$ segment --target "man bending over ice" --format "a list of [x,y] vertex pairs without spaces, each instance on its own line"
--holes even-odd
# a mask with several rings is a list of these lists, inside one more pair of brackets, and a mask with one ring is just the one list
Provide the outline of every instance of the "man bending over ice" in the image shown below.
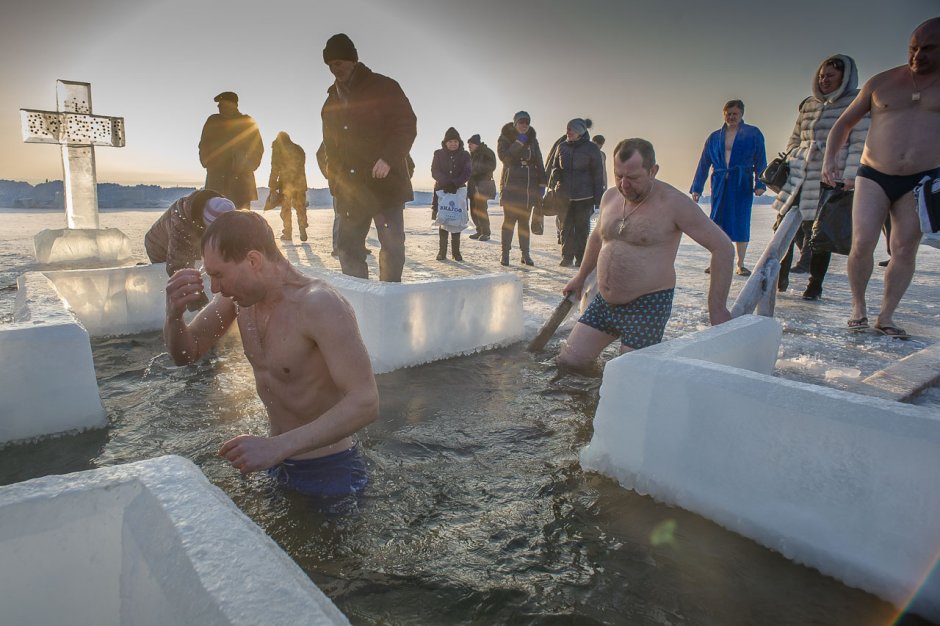
[[378,393],[369,358],[350,304],[326,282],[302,274],[285,259],[276,245],[272,229],[262,217],[252,212],[235,211],[222,214],[208,227],[202,241],[204,269],[211,281],[212,301],[187,325],[182,317],[187,305],[203,296],[203,283],[199,270],[186,268],[175,272],[168,282],[164,337],[170,355],[178,365],[193,363],[207,353],[237,319],[245,354],[253,368],[257,392],[268,412],[270,436],[240,435],[224,443],[218,453],[244,474],[264,469],[281,484],[313,496],[345,496],[362,492],[368,481],[362,454],[351,436],[378,417]]
[[730,287],[734,249],[728,236],[684,194],[670,185],[656,180],[659,169],[652,144],[643,139],[622,140],[614,150],[615,188],[608,189],[602,198],[597,226],[590,235],[580,269],[562,291],[581,295],[586,278],[596,267],[599,292],[572,330],[558,360],[560,368],[585,371],[592,369],[603,349],[614,340],[621,339],[621,353],[660,343],[671,311],[676,278],[674,265],[683,232],[711,252],[708,306],[710,322],[715,325],[731,319],[726,303]]

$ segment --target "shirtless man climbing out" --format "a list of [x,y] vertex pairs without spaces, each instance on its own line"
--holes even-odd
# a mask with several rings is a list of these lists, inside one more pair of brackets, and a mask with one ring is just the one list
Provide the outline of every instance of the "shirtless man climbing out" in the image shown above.
[[179,269],[168,281],[164,336],[170,356],[179,365],[192,363],[203,357],[237,319],[245,354],[254,370],[257,392],[266,408],[270,425],[270,436],[240,435],[224,443],[218,453],[244,474],[266,469],[281,484],[310,495],[341,496],[359,493],[368,482],[363,459],[352,435],[378,417],[378,393],[369,358],[349,303],[326,282],[303,275],[286,260],[275,243],[273,230],[259,214],[235,210],[218,217],[207,229],[202,242],[205,273],[209,276],[214,299],[187,325],[182,317],[186,307],[203,293],[203,280],[198,269]]
[[683,232],[711,252],[708,308],[710,321],[714,326],[730,319],[727,302],[735,252],[729,237],[683,193],[655,178],[659,170],[652,145],[642,138],[620,141],[614,152],[615,188],[609,189],[602,198],[597,228],[591,233],[580,269],[562,291],[580,295],[587,277],[596,267],[599,292],[573,329],[559,357],[559,366],[566,369],[590,370],[605,347],[617,338],[621,339],[621,353],[659,343],[670,315],[676,278],[674,264]]
[[852,294],[852,313],[848,322],[849,330],[869,329],[865,297],[873,266],[873,253],[886,217],[890,215],[890,262],[885,273],[882,306],[873,328],[886,336],[907,339],[908,333],[894,324],[893,315],[912,278],[921,234],[912,191],[924,175],[938,171],[940,159],[940,16],[926,21],[916,28],[910,39],[908,65],[896,67],[876,75],[865,84],[854,101],[841,115],[830,132],[822,169],[822,181],[831,186],[841,181],[842,172],[837,168],[835,156],[844,144],[851,130],[867,113],[871,113],[870,127],[857,176],[852,214],[853,224],[852,246],[847,265],[848,278]]

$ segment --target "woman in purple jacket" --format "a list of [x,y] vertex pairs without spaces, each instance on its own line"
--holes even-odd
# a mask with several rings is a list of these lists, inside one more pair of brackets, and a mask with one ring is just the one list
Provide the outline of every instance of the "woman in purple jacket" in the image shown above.
[[[435,182],[432,206],[432,219],[437,219],[438,201],[437,192],[456,193],[461,187],[465,188],[470,177],[471,171],[471,159],[456,128],[451,127],[446,130],[440,149],[436,150],[433,157],[431,169],[433,178]],[[453,259],[459,262],[463,261],[460,251],[460,233],[466,226],[466,221],[464,226],[454,226],[441,224],[439,232],[440,240],[437,260],[441,261],[446,260],[448,232],[451,238]]]

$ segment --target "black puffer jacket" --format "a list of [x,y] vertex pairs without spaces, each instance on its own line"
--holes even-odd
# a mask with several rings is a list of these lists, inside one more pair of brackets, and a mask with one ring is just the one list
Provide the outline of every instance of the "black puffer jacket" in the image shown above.
[[553,188],[561,192],[563,196],[571,200],[581,200],[592,198],[595,206],[599,206],[604,190],[604,171],[603,158],[599,147],[591,141],[588,133],[585,133],[574,142],[570,142],[565,139],[560,141],[550,155],[545,167],[548,174],[548,188]]
[[527,134],[528,140],[524,144],[517,141],[519,133],[511,122],[503,126],[497,145],[497,153],[503,165],[500,201],[502,206],[511,205],[529,208],[541,201],[540,187],[546,184],[546,176],[541,153],[535,129],[530,126]]

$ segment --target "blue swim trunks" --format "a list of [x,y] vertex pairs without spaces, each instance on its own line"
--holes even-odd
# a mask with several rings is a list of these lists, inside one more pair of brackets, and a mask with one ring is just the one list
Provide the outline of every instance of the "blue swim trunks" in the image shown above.
[[661,342],[671,311],[674,294],[674,289],[670,288],[641,296],[626,304],[608,305],[599,292],[578,321],[610,335],[620,336],[622,345],[634,349],[639,349]]
[[300,460],[287,459],[267,470],[268,475],[280,485],[306,495],[324,497],[359,495],[368,484],[368,474],[360,447],[356,444],[347,450],[319,458]]

